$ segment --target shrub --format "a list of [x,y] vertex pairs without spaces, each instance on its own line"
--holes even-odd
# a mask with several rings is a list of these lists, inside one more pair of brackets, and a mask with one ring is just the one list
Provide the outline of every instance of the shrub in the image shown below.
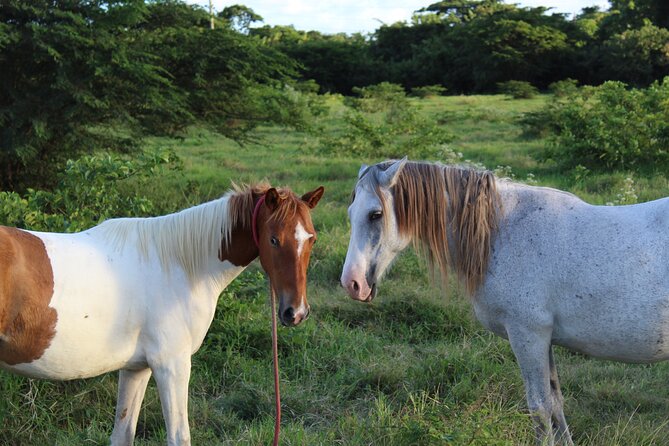
[[411,107],[402,110],[394,108],[384,113],[380,120],[375,116],[356,110],[349,110],[344,116],[344,124],[343,133],[335,135],[326,135],[320,139],[322,152],[335,155],[354,156],[368,159],[381,158],[397,158],[407,155],[413,158],[433,159],[440,160],[444,159],[445,153],[450,151],[444,144],[452,139],[452,135],[444,129],[438,126],[432,121],[418,116]]
[[584,87],[563,97],[556,97],[541,110],[524,115],[523,121],[528,133],[549,132],[549,142],[541,155],[542,159],[551,159],[564,168],[572,169],[579,165],[593,170],[614,169],[653,169],[666,167],[669,159],[669,77],[663,83],[656,82],[646,89],[628,89],[626,84],[619,82],[607,82],[597,87]]
[[411,91],[411,95],[422,99],[431,97],[444,95],[447,89],[441,85],[427,85],[429,86],[414,87]]
[[152,201],[138,193],[147,182],[151,181],[160,170],[166,167],[174,169],[180,168],[180,162],[173,151],[145,152],[132,160],[109,154],[86,156],[76,160],[68,160],[55,188],[50,191],[29,189],[22,195],[15,192],[0,192],[0,224],[41,231],[73,232],[87,229],[109,218],[116,217],[145,216],[150,214],[154,208]]
[[358,95],[360,99],[347,102],[352,106],[365,112],[373,112],[402,109],[408,108],[408,100],[404,88],[400,85],[387,82],[383,82],[379,84],[362,87],[353,87],[352,91]]
[[528,99],[533,97],[538,94],[538,89],[529,83],[530,82],[522,81],[511,80],[497,84],[499,92],[511,96],[515,99]]
[[548,87],[549,91],[558,97],[564,97],[577,92],[578,88],[579,81],[571,78],[566,79],[562,80],[551,83]]

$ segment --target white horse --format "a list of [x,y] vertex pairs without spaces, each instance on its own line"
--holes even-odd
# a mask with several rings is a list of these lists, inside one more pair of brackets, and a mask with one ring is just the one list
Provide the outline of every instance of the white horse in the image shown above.
[[612,207],[590,205],[571,194],[550,188],[529,186],[506,181],[496,181],[492,173],[436,164],[408,162],[403,160],[362,167],[349,210],[351,237],[341,280],[351,298],[369,302],[376,294],[378,281],[395,256],[412,242],[444,274],[453,269],[470,294],[476,317],[487,329],[509,340],[524,379],[528,408],[535,422],[537,442],[541,444],[573,444],[563,412],[563,401],[551,345],[555,344],[596,357],[622,361],[646,363],[669,359],[669,198],[636,205]]
[[90,377],[120,369],[115,423],[111,439],[112,445],[131,445],[134,439],[137,420],[147,384],[152,373],[157,383],[169,445],[190,445],[187,404],[191,356],[200,346],[211,323],[220,292],[258,255],[280,302],[279,317],[284,325],[297,325],[308,316],[309,308],[306,299],[306,271],[315,236],[309,210],[315,207],[324,192],[322,187],[299,198],[287,189],[279,190],[263,185],[232,191],[217,200],[162,217],[109,220],[91,229],[75,234],[41,233],[0,226],[0,367],[29,377],[65,380]]

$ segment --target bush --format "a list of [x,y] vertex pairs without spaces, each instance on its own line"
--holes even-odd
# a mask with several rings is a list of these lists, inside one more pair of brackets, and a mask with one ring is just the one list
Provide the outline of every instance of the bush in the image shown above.
[[377,112],[389,110],[390,111],[409,108],[408,99],[405,91],[401,85],[385,82],[379,84],[363,87],[353,87],[352,91],[361,97],[354,101],[349,100],[348,104],[365,112]]
[[381,84],[355,89],[361,98],[345,98],[343,103],[347,110],[343,117],[344,121],[343,132],[326,135],[320,138],[321,151],[335,155],[353,156],[370,159],[387,158],[398,158],[406,155],[416,158],[442,160],[445,152],[451,152],[444,144],[452,140],[452,135],[433,121],[419,115],[401,86],[386,82]]
[[444,144],[452,140],[451,134],[431,121],[420,117],[409,109],[403,114],[400,120],[398,116],[390,117],[390,111],[385,115],[385,122],[378,123],[374,117],[356,110],[351,110],[345,114],[343,134],[327,135],[321,139],[321,151],[334,155],[354,156],[368,159],[389,158],[399,158],[406,155],[415,158],[443,160],[446,152],[450,151]]
[[577,92],[578,88],[579,81],[571,78],[566,79],[562,80],[551,83],[548,87],[549,91],[558,97],[564,97]]
[[607,82],[597,87],[584,87],[561,97],[556,97],[541,110],[524,115],[523,122],[527,129],[526,133],[549,133],[549,141],[541,157],[545,159],[551,159],[564,168],[572,169],[580,165],[592,170],[615,169],[653,169],[666,167],[669,161],[669,77],[663,83],[656,82],[646,89],[628,89],[626,84],[619,82]]
[[414,87],[411,91],[411,95],[422,99],[431,97],[444,95],[447,89],[441,85],[427,85],[429,86]]
[[497,84],[499,92],[511,96],[515,99],[527,99],[532,98],[538,94],[538,89],[528,82],[524,81],[509,80],[511,81],[502,82]]
[[89,228],[109,218],[120,217],[146,216],[152,213],[154,206],[149,199],[137,193],[147,183],[155,179],[155,175],[164,168],[177,169],[181,167],[180,161],[172,150],[160,152],[146,152],[131,160],[108,154],[85,156],[76,160],[68,160],[55,188],[50,191],[29,189],[22,195],[15,192],[0,192],[0,224],[38,231],[75,232]]

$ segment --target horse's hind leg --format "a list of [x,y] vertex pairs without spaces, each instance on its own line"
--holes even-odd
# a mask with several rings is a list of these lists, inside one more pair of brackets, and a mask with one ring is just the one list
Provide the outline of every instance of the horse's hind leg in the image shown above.
[[507,327],[507,335],[519,365],[525,386],[528,408],[534,422],[536,441],[537,445],[548,446],[554,446],[554,438],[552,428],[553,399],[551,394],[549,357],[550,345],[550,329],[543,330],[538,327],[531,329],[523,327]]
[[552,346],[549,349],[550,380],[551,390],[553,400],[552,419],[558,441],[569,446],[573,446],[573,442],[566,421],[563,410],[564,399],[562,395],[554,358]]
[[147,385],[151,375],[151,370],[147,368],[139,370],[120,370],[119,375],[118,394],[114,427],[111,438],[111,446],[132,445],[134,440],[137,421]]

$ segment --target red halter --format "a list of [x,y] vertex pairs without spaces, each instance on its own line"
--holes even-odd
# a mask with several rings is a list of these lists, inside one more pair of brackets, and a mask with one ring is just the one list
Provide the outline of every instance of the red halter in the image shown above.
[[259,238],[257,228],[257,219],[261,205],[265,200],[265,195],[263,195],[258,201],[255,206],[252,216],[252,223],[251,221],[252,229],[252,234],[256,247],[259,248]]

